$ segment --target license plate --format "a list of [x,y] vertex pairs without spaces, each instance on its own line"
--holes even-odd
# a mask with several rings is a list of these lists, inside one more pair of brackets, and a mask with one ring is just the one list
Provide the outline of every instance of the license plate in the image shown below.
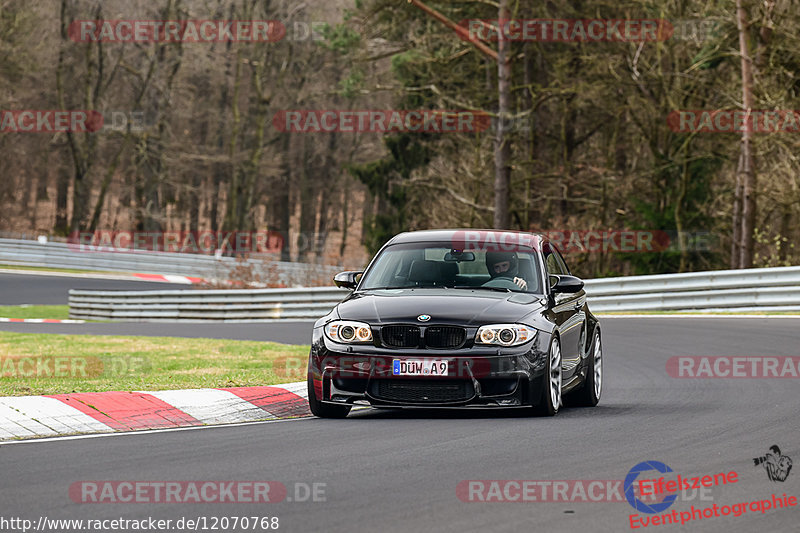
[[408,376],[446,376],[448,372],[448,361],[441,360],[421,359],[411,359],[401,360],[395,359],[393,362],[393,375]]

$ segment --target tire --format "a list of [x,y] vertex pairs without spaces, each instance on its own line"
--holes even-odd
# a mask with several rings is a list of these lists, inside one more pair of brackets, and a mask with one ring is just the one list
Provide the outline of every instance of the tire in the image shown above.
[[323,403],[317,400],[315,393],[313,380],[311,374],[308,377],[308,400],[311,413],[316,416],[322,418],[334,418],[341,419],[347,417],[351,409],[351,406],[341,405],[332,405]]
[[599,332],[595,331],[592,342],[590,355],[587,361],[587,376],[582,387],[569,395],[569,406],[592,407],[597,405],[602,394],[603,376],[603,360],[601,336]]
[[562,381],[562,372],[561,368],[562,360],[559,339],[555,336],[551,342],[548,357],[548,361],[546,373],[542,377],[541,398],[539,404],[532,409],[534,415],[543,417],[556,415],[561,405],[562,395],[561,391]]

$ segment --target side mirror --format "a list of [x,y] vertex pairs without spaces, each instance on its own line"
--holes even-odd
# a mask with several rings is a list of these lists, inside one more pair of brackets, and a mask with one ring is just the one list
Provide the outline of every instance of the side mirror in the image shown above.
[[574,276],[568,275],[549,275],[551,290],[554,293],[576,293],[583,289],[584,283],[582,280]]
[[341,272],[335,275],[333,279],[335,285],[340,288],[355,289],[358,284],[360,277],[363,273],[363,271],[344,271],[346,272]]

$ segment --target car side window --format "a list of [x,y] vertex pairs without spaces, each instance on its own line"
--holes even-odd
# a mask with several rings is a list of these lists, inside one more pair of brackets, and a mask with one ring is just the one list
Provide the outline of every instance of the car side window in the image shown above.
[[564,275],[568,274],[566,267],[556,251],[550,244],[544,246],[546,268],[549,275]]
[[565,275],[570,275],[571,273],[564,259],[560,252],[554,247],[551,249],[553,250],[556,257],[557,262],[559,263]]

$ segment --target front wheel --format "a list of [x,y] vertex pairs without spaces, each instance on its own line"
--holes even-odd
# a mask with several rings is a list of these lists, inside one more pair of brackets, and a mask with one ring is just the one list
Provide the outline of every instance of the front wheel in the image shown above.
[[542,395],[538,406],[534,407],[533,414],[540,416],[553,416],[557,414],[561,404],[562,371],[561,367],[562,361],[560,345],[558,338],[553,338],[549,351],[547,373],[543,376],[541,393]]
[[316,416],[322,418],[345,418],[349,413],[351,409],[351,406],[341,405],[332,405],[319,402],[316,396],[313,379],[310,374],[308,377],[308,400],[311,413]]
[[603,378],[603,358],[601,338],[600,333],[595,331],[592,343],[591,352],[587,360],[587,376],[583,385],[580,389],[569,395],[569,405],[573,406],[592,407],[596,406],[599,401],[602,392]]

